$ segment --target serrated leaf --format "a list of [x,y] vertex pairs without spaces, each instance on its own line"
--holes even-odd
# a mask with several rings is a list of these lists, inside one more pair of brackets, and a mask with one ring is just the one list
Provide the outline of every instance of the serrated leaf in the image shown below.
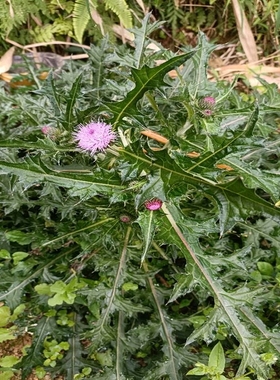
[[137,222],[140,226],[141,227],[144,244],[143,251],[141,258],[141,265],[142,265],[145,259],[147,253],[151,245],[152,241],[155,231],[155,223],[154,212],[152,211],[145,211],[147,212],[143,212],[139,213],[139,215],[137,219]]
[[167,191],[176,186],[182,188],[182,192],[186,191],[187,185],[191,184],[198,188],[203,190],[207,196],[215,202],[219,209],[219,217],[220,231],[221,235],[232,227],[238,220],[245,221],[249,215],[255,215],[261,213],[267,217],[272,218],[276,221],[280,221],[280,210],[275,207],[270,203],[256,195],[254,191],[245,187],[240,179],[237,178],[224,184],[219,184],[197,175],[183,171],[176,163],[161,152],[154,153],[154,161],[150,160],[140,152],[134,152],[127,148],[120,150],[120,155],[124,157],[142,170],[146,169],[148,171],[152,163],[154,170],[159,170],[160,175]]
[[152,68],[145,66],[140,69],[131,68],[131,72],[132,76],[135,82],[135,88],[127,94],[124,100],[114,103],[106,103],[105,108],[109,110],[113,113],[113,117],[112,122],[116,124],[125,117],[133,117],[134,114],[137,114],[137,103],[143,96],[146,92],[151,90],[156,89],[163,85],[167,84],[163,81],[164,77],[169,71],[178,66],[182,64],[193,56],[194,51],[178,56],[172,58],[166,62],[162,64],[157,67]]
[[192,58],[193,64],[195,69],[195,73],[194,80],[189,84],[189,88],[190,96],[195,100],[199,94],[201,96],[200,92],[204,92],[206,87],[207,79],[207,70],[206,70],[210,53],[217,47],[207,41],[207,37],[201,31],[198,36],[200,36],[196,54]]
[[236,171],[240,176],[242,180],[246,187],[252,188],[254,189],[258,188],[263,190],[267,192],[272,198],[275,202],[279,199],[280,195],[279,184],[279,176],[271,174],[266,172],[262,172],[261,170],[255,169],[249,164],[241,159],[235,154],[229,155],[220,160],[220,163],[224,163],[228,165]]
[[67,353],[63,359],[61,368],[65,371],[66,375],[66,380],[71,380],[75,379],[75,375],[81,373],[82,369],[86,367],[93,367],[92,362],[87,360],[83,357],[83,349],[80,341],[79,330],[79,324],[81,324],[80,317],[75,313],[73,318],[75,323],[72,329],[73,330],[71,336],[68,341],[69,345],[69,349]]
[[23,357],[21,362],[18,366],[22,371],[22,377],[26,378],[38,364],[39,367],[42,363],[42,358],[43,358],[42,354],[44,339],[50,334],[55,334],[56,329],[57,325],[54,318],[46,318],[44,317],[39,320],[35,333],[32,338],[32,343],[31,347],[27,348],[27,355]]
[[67,104],[65,114],[65,121],[63,124],[66,129],[69,130],[72,128],[72,124],[74,117],[73,110],[74,112],[75,103],[76,103],[81,91],[81,87],[83,75],[82,72],[75,80],[70,90],[66,100]]
[[[175,238],[175,235],[168,232],[166,238],[171,237],[174,243],[177,239],[177,243],[180,248],[189,262],[189,266],[193,267],[195,271],[194,275],[199,279],[201,287],[206,287],[213,295],[216,299],[216,303],[222,311],[222,315],[224,319],[231,328],[240,343],[243,353],[243,357],[240,366],[239,374],[243,374],[247,366],[250,366],[256,369],[261,376],[267,377],[269,372],[267,366],[261,361],[255,346],[254,345],[254,337],[241,320],[240,313],[234,302],[231,302],[230,298],[226,297],[226,293],[211,273],[211,268],[203,266],[203,252],[199,253],[200,249],[199,245],[195,242],[195,238],[189,234],[186,235],[190,238],[187,240],[172,215],[172,208],[170,204],[168,209],[164,203],[162,208],[170,224],[173,231],[176,232],[177,238]],[[190,344],[194,338],[194,333],[187,339],[187,344]]]
[[162,26],[165,22],[159,21],[151,22],[151,14],[153,13],[147,13],[143,19],[142,24],[140,28],[133,28],[132,31],[135,37],[135,42],[134,40],[135,48],[134,54],[135,66],[138,70],[142,65],[145,58],[145,53],[146,49],[150,42],[150,41],[147,37],[152,33]]
[[[152,293],[154,302],[156,306],[156,308],[160,321],[162,329],[162,339],[164,340],[166,347],[166,355],[167,359],[165,362],[165,366],[161,367],[162,375],[167,375],[173,380],[179,380],[180,376],[178,372],[178,361],[176,357],[175,345],[174,344],[174,339],[172,336],[172,329],[169,328],[167,319],[165,318],[165,314],[160,301],[155,287],[151,278],[148,278],[148,283]],[[146,273],[148,270],[147,264],[144,261],[143,266]],[[149,379],[149,376],[146,378]]]
[[23,163],[15,163],[0,161],[0,168],[6,172],[9,172],[17,175],[25,179],[30,183],[47,181],[56,184],[60,186],[64,186],[71,189],[71,193],[76,195],[80,194],[81,197],[91,197],[99,192],[103,194],[110,193],[114,190],[116,192],[125,188],[120,185],[118,180],[109,177],[115,177],[108,172],[108,180],[103,181],[105,172],[99,175],[97,170],[95,173],[82,174],[66,173],[53,170],[49,168],[41,161],[39,157],[30,157]]
[[63,147],[59,146],[54,142],[50,139],[38,140],[34,142],[19,140],[15,138],[16,139],[10,140],[1,140],[0,142],[0,146],[3,147],[12,148],[25,149],[23,148],[30,149],[28,148],[47,151],[49,150],[54,151],[62,151],[69,152],[69,147]]
[[131,231],[131,227],[129,226],[126,231],[126,234],[124,239],[123,244],[122,250],[116,275],[115,276],[113,285],[111,290],[107,297],[106,307],[103,309],[99,319],[95,325],[94,329],[91,332],[91,336],[93,339],[96,338],[97,342],[108,341],[115,339],[115,334],[112,328],[108,322],[110,316],[113,312],[115,307],[114,302],[115,298],[118,293],[120,284],[121,276],[126,266],[126,262],[127,252]]
[[192,276],[191,276],[187,274],[181,274],[178,276],[176,276],[176,283],[172,291],[172,294],[168,302],[169,303],[176,301],[179,297],[183,296],[187,293],[191,291]]
[[160,199],[161,201],[165,201],[166,197],[164,191],[164,184],[160,174],[161,174],[160,171],[156,171],[152,173],[154,174],[153,175],[149,175],[146,182],[141,188],[141,189],[135,198],[135,203],[137,210],[144,202],[145,201],[150,200],[154,198]]
[[108,51],[110,47],[109,42],[109,37],[105,36],[102,40],[99,45],[92,45],[90,50],[89,51],[89,58],[92,64],[93,70],[94,70],[94,74],[92,78],[93,84],[94,89],[95,87],[95,95],[99,102],[102,94],[102,87],[106,80],[106,75],[104,75],[105,71],[104,60],[106,60],[107,54],[106,54]]

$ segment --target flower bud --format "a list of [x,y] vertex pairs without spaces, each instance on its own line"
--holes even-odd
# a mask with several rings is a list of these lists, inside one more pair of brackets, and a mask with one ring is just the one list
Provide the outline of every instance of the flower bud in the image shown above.
[[124,214],[120,216],[120,221],[124,223],[130,223],[131,221],[131,217],[128,215],[124,215]]

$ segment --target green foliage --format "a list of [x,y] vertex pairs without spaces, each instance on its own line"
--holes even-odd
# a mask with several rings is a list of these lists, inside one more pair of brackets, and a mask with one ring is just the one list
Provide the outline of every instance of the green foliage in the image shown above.
[[[12,312],[10,308],[6,306],[0,306],[0,343],[2,347],[4,347],[12,341],[16,341],[17,335],[21,332],[19,327],[14,324],[19,318],[25,309],[25,305],[21,304]],[[0,375],[1,379],[6,380],[10,380],[13,376],[15,371],[14,367],[21,361],[21,357],[19,357],[20,350],[24,354],[25,347],[17,347],[15,355],[7,354],[6,356],[5,351],[1,353],[0,362]],[[16,348],[16,342],[15,345]]]
[[[227,84],[208,82],[206,71],[208,56],[216,48],[200,33],[197,47],[177,55],[163,48],[155,53],[148,48],[150,36],[161,24],[150,24],[148,14],[139,29],[135,29],[135,49],[112,46],[107,38],[89,52],[89,62],[83,65],[67,64],[58,78],[50,78],[44,83],[36,82],[31,90],[8,92],[1,88],[0,99],[5,106],[0,113],[2,126],[0,146],[1,190],[0,195],[4,230],[1,234],[0,269],[0,300],[4,302],[3,320],[10,322],[16,312],[16,328],[23,326],[32,333],[33,343],[16,367],[22,369],[23,379],[34,369],[42,377],[46,371],[54,378],[61,374],[67,379],[117,379],[178,380],[186,378],[186,373],[212,379],[275,379],[279,376],[280,336],[279,325],[279,198],[279,139],[277,122],[280,111],[280,97],[276,86],[264,84],[265,93],[255,93],[249,101]],[[73,138],[77,126],[92,121],[109,122],[118,136],[106,150],[90,154],[78,149]],[[154,197],[164,202],[160,209],[152,212],[143,205]],[[203,98],[213,96],[216,102],[209,114],[203,112]],[[43,134],[41,128],[49,126],[52,133]],[[178,75],[172,79],[168,72],[175,69]],[[158,59],[165,61],[157,66]]]
[[[49,42],[58,39],[69,37],[74,37],[79,43],[83,43],[83,36],[86,30],[92,35],[92,25],[96,25],[91,15],[92,10],[96,10],[102,13],[100,17],[104,25],[105,30],[110,29],[115,20],[112,16],[112,20],[107,16],[108,12],[117,15],[118,19],[116,22],[121,22],[124,27],[128,28],[132,28],[132,20],[131,11],[126,1],[122,0],[115,1],[107,0],[103,4],[96,1],[98,0],[77,0],[73,1],[63,0],[59,2],[55,1],[29,0],[16,0],[4,2],[0,10],[0,36],[18,40],[22,44],[38,42]],[[23,24],[27,25],[28,22],[28,27],[22,28]]]
[[200,363],[196,363],[196,367],[189,371],[188,371],[187,375],[203,376],[205,375],[207,376],[202,379],[221,380],[250,380],[250,377],[246,376],[231,377],[229,378],[222,375],[225,369],[226,360],[224,352],[223,347],[219,341],[213,348],[210,353],[207,365]]
[[29,15],[32,14],[37,17],[40,11],[44,13],[47,11],[47,5],[45,1],[41,0],[15,0],[17,1],[2,2],[0,10],[0,19],[1,21],[0,26],[0,33],[3,37],[9,34],[14,27],[19,27],[27,21]]
[[58,343],[57,341],[53,339],[50,341],[47,339],[45,339],[44,344],[44,348],[43,352],[44,356],[46,359],[43,364],[47,367],[49,366],[51,367],[55,367],[57,362],[57,360],[61,360],[63,358],[63,354],[62,352],[69,350],[69,346],[70,347],[68,342],[62,342]]
[[[82,43],[82,38],[88,23],[91,18],[91,11],[98,9],[98,4],[97,0],[76,0],[74,5],[73,20],[73,24],[75,35],[78,41],[78,42]],[[128,6],[126,0],[105,0],[104,2],[105,8],[113,11],[118,17],[123,26],[127,28],[132,28],[132,20],[131,11]]]
[[126,1],[124,0],[105,0],[105,4],[106,8],[111,9],[119,18],[124,27],[129,28],[133,27],[132,26],[132,20],[131,13]]
[[64,302],[68,304],[73,304],[76,297],[75,292],[84,286],[83,284],[79,283],[75,276],[67,285],[62,281],[57,281],[51,285],[47,285],[46,283],[42,283],[36,286],[35,290],[38,294],[43,295],[52,296],[48,301],[49,306],[53,306],[60,305]]
[[87,0],[76,0],[75,2],[73,16],[73,25],[76,37],[79,42],[82,43],[82,38],[87,25],[89,20],[90,20],[90,15],[88,7],[88,3]]

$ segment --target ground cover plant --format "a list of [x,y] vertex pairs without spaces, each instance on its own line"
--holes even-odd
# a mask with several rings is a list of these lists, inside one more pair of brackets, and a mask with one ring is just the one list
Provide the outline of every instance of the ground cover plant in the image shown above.
[[32,70],[34,87],[1,88],[1,215],[3,220],[0,257],[0,340],[9,347],[20,338],[24,341],[20,352],[5,353],[0,360],[1,378],[10,379],[15,375],[27,380],[31,372],[41,379],[48,373],[54,378],[59,375],[66,379],[237,379],[279,379],[279,245],[279,132],[280,98],[277,87],[263,82],[261,89],[248,95],[235,92],[235,83],[208,82],[206,70],[209,56],[215,48],[201,33],[196,48],[185,47],[177,54],[163,48],[156,52],[149,49],[150,36],[162,23],[150,23],[149,14],[135,32],[135,48],[112,46],[106,38],[97,46],[92,46],[87,64],[69,63],[58,76],[50,75],[45,82],[40,82]]

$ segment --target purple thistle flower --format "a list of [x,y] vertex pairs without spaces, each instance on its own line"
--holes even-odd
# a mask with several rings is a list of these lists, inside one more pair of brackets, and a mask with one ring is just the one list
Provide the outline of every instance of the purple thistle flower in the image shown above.
[[[216,99],[214,97],[208,96],[209,97],[205,97],[199,100],[198,104],[201,109],[209,111],[213,111],[215,107],[216,103]],[[209,116],[210,115],[205,115],[205,116]],[[207,114],[207,112],[205,113]]]
[[209,97],[205,97],[203,100],[203,101],[205,104],[206,105],[209,107],[212,107],[210,106],[214,107],[216,103],[216,101],[214,97],[208,96]]
[[41,132],[45,135],[48,135],[52,130],[53,129],[49,126],[46,125],[41,128]]
[[157,210],[161,208],[163,203],[160,199],[156,198],[153,199],[145,202],[144,205],[148,210],[153,211]]
[[74,140],[77,142],[78,147],[93,154],[97,151],[103,151],[112,141],[116,139],[116,134],[112,130],[112,126],[103,122],[97,121],[99,122],[93,122],[93,121],[88,124],[84,125],[82,124],[78,125],[77,131],[73,133]]

